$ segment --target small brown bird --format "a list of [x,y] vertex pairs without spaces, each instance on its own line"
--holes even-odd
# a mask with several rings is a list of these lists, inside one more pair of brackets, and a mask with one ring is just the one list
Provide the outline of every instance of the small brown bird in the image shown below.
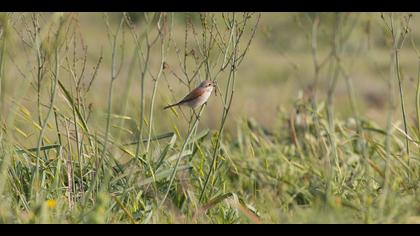
[[193,109],[202,105],[208,100],[215,86],[214,82],[210,80],[206,80],[202,82],[201,82],[199,86],[193,90],[179,102],[171,105],[165,106],[164,109],[167,109],[175,106],[184,105],[193,108]]

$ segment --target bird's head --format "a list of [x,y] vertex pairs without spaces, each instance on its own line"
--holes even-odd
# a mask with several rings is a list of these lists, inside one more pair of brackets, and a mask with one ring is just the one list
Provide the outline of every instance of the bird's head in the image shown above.
[[213,89],[215,87],[215,83],[213,81],[209,80],[203,80],[205,81],[201,82],[199,87],[204,88],[209,88]]

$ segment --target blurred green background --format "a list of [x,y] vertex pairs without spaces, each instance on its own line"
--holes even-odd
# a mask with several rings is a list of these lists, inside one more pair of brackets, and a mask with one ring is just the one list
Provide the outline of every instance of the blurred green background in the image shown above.
[[[313,58],[311,52],[311,42],[312,23],[315,16],[319,16],[318,45],[318,56],[320,61],[327,56],[331,49],[332,32],[336,23],[336,13],[262,13],[256,34],[244,61],[239,68],[234,99],[230,117],[227,122],[227,130],[235,132],[237,119],[253,118],[267,128],[275,128],[279,111],[290,111],[299,95],[304,92],[313,81],[314,73]],[[346,22],[342,22],[343,31],[348,33],[348,39],[344,42],[341,57],[342,63],[353,82],[361,116],[384,126],[387,101],[386,95],[390,71],[391,53],[392,45],[380,13],[342,13]],[[92,119],[102,125],[101,121],[105,121],[106,97],[110,77],[111,49],[102,13],[74,13],[78,16],[79,32],[87,49],[86,77],[91,76],[99,57],[103,54],[103,60],[87,100],[92,104],[94,114],[102,119]],[[18,37],[25,37],[25,14],[16,14],[12,16],[13,28],[10,36],[14,39],[7,45],[7,52],[11,60],[7,62],[5,73],[6,93],[9,98],[15,98],[24,84],[34,83],[34,78],[27,78],[28,72],[33,75],[35,58],[30,50],[24,47],[24,42]],[[135,120],[139,113],[140,69],[136,66],[130,71],[130,64],[134,55],[134,43],[127,29],[124,33],[126,39],[122,70],[115,84],[115,94],[114,113],[130,116]],[[413,47],[420,42],[420,36],[417,26],[420,19],[418,14],[413,14],[411,25],[412,32],[406,40],[400,54],[400,61],[409,121],[414,118],[414,98],[419,59]],[[175,76],[168,73],[159,86],[156,99],[156,117],[158,121],[157,130],[166,130],[170,128],[173,121],[179,118],[170,112],[160,109],[165,105],[180,99],[188,92],[185,87],[178,86]],[[351,113],[344,79],[340,77],[334,95],[334,104],[339,117],[348,117]],[[212,96],[203,117],[204,125],[210,128],[217,128],[220,122],[222,104],[220,96]],[[189,17],[195,22],[199,24],[199,13],[174,13],[175,18],[173,32],[175,41],[180,48],[184,47],[185,19]],[[323,101],[330,78],[327,65],[320,73],[318,92],[318,101]],[[151,50],[151,71],[158,71],[160,57],[158,47]],[[128,109],[125,114],[121,114],[121,108],[118,104],[126,94],[127,82],[129,87]],[[166,61],[171,66],[177,67],[178,59],[174,49],[170,49]],[[46,13],[41,15],[41,24],[51,28],[51,20],[57,13]],[[31,98],[33,90],[29,89],[24,99],[24,103],[27,108],[34,108],[35,100]],[[115,28],[119,23],[122,13],[110,13],[111,28]],[[129,13],[141,30],[143,20],[143,13]],[[146,78],[146,91],[150,96],[152,88],[151,78]],[[401,115],[398,108],[394,114],[399,120]],[[394,13],[400,16],[409,15],[406,13]],[[135,125],[133,120],[126,125]],[[225,78],[220,78],[222,86]],[[6,99],[12,105],[12,100]]]

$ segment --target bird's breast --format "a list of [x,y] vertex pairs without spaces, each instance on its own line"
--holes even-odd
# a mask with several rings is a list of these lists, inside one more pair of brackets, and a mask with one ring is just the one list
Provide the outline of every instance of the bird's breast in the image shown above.
[[202,105],[208,100],[210,96],[212,91],[210,90],[206,90],[202,95],[191,101],[190,101],[188,105],[194,108],[197,107],[201,106]]

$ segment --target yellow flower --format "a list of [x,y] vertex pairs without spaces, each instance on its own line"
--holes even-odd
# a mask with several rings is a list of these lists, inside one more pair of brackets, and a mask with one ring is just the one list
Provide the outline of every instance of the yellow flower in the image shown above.
[[50,199],[48,201],[47,199],[47,204],[48,208],[52,209],[55,208],[57,203],[56,200]]

